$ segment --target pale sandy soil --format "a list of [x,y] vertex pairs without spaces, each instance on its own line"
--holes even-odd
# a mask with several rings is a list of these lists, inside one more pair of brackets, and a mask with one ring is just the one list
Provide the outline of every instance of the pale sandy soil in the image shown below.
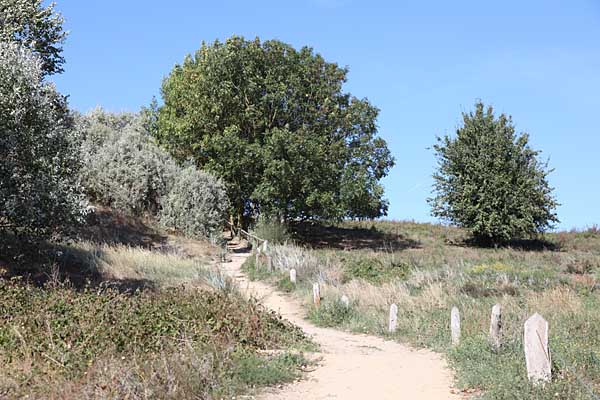
[[300,304],[293,298],[277,291],[265,283],[249,281],[239,268],[250,253],[232,253],[232,261],[223,264],[224,271],[235,279],[242,290],[262,300],[267,307],[278,312],[285,318],[300,327],[320,345],[320,360],[317,367],[311,372],[306,373],[303,380],[280,388],[269,389],[257,398],[264,400],[309,400],[332,399],[354,400],[405,399],[462,399],[452,387],[452,376],[440,354],[425,350],[416,350],[398,343],[367,335],[353,334],[315,326],[303,319],[304,313]]

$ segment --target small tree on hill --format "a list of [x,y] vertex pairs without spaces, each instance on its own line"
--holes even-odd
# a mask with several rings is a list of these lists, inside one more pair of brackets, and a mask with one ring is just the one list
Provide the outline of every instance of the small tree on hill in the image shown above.
[[558,219],[554,211],[558,204],[552,194],[552,189],[547,182],[548,168],[547,163],[538,161],[539,152],[529,148],[527,134],[516,134],[511,118],[503,114],[496,118],[491,107],[485,108],[483,102],[476,102],[474,113],[463,113],[463,126],[458,129],[455,137],[446,136],[439,138],[434,148],[438,161],[438,170],[433,176],[435,197],[428,200],[432,208],[432,214],[459,226],[468,228],[477,241],[484,244],[498,244],[512,240],[530,238],[550,228]]

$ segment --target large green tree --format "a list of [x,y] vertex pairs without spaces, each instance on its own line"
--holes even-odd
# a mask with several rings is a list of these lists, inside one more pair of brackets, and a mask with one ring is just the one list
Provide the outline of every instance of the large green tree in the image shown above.
[[551,172],[546,163],[538,159],[539,153],[529,146],[527,133],[516,134],[512,119],[503,114],[495,118],[492,107],[486,107],[480,101],[475,104],[475,112],[463,113],[463,124],[457,131],[455,137],[446,136],[439,138],[434,148],[438,161],[438,169],[434,176],[434,198],[429,199],[433,214],[471,231],[475,239],[485,244],[498,244],[516,239],[530,238],[550,228],[558,220],[554,210],[558,206],[546,177]]
[[156,138],[180,160],[191,158],[201,167],[214,172],[226,182],[234,213],[240,223],[243,216],[254,216],[260,213],[287,219],[362,217],[379,217],[388,211],[380,181],[394,164],[384,139],[377,137],[376,119],[379,111],[365,99],[358,99],[342,90],[348,70],[325,60],[308,46],[298,50],[277,40],[262,42],[258,39],[248,41],[241,37],[233,37],[222,43],[203,44],[194,56],[187,56],[182,65],[177,65],[163,82],[162,91],[164,105],[158,109]]
[[48,75],[63,72],[64,59],[62,55],[62,45],[67,35],[62,26],[64,20],[62,16],[54,10],[54,2],[45,7],[42,0],[0,0],[0,42],[15,42],[37,54],[42,59],[42,70]]

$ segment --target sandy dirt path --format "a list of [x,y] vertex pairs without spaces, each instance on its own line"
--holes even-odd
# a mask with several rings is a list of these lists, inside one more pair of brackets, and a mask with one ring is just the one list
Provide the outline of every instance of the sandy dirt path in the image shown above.
[[250,282],[241,270],[241,266],[250,253],[246,252],[232,253],[232,261],[223,264],[224,271],[236,280],[241,290],[260,299],[269,308],[278,312],[285,318],[300,327],[320,345],[322,359],[314,370],[306,374],[302,380],[279,389],[269,389],[257,398],[264,400],[315,400],[328,399],[357,400],[404,399],[409,400],[428,399],[461,399],[452,389],[452,377],[443,358],[438,354],[425,350],[416,350],[398,343],[367,335],[355,334],[314,326],[303,318],[304,314],[300,304],[290,296],[278,292],[270,286],[260,282]]

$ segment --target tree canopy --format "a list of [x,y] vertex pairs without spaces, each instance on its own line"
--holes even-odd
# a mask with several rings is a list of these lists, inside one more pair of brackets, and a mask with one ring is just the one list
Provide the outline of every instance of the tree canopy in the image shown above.
[[365,99],[359,99],[341,90],[349,71],[325,60],[308,46],[298,50],[277,40],[262,41],[233,37],[224,42],[204,43],[194,56],[187,56],[182,65],[176,65],[162,85],[163,106],[159,107],[155,133],[158,141],[180,160],[191,159],[200,167],[216,173],[226,183],[234,214],[240,219],[259,214],[272,215],[286,219],[361,217],[377,217],[386,214],[388,205],[379,182],[394,164],[385,141],[377,136],[376,119],[379,111]]
[[64,59],[62,55],[62,45],[67,35],[62,26],[64,20],[62,16],[54,10],[54,2],[44,8],[42,0],[0,0],[0,42],[15,42],[36,54],[42,61],[42,71],[47,75],[63,72]]
[[546,177],[551,172],[546,163],[538,161],[539,152],[532,149],[528,144],[529,138],[525,133],[517,135],[510,116],[503,114],[496,118],[492,106],[486,108],[482,102],[476,102],[475,112],[463,113],[463,124],[457,131],[455,137],[446,136],[439,138],[434,148],[438,161],[438,169],[434,176],[434,198],[429,199],[433,215],[447,220],[457,225],[470,229],[475,239],[484,243],[496,244],[516,239],[529,238],[550,228],[558,219],[554,210],[558,206]]

